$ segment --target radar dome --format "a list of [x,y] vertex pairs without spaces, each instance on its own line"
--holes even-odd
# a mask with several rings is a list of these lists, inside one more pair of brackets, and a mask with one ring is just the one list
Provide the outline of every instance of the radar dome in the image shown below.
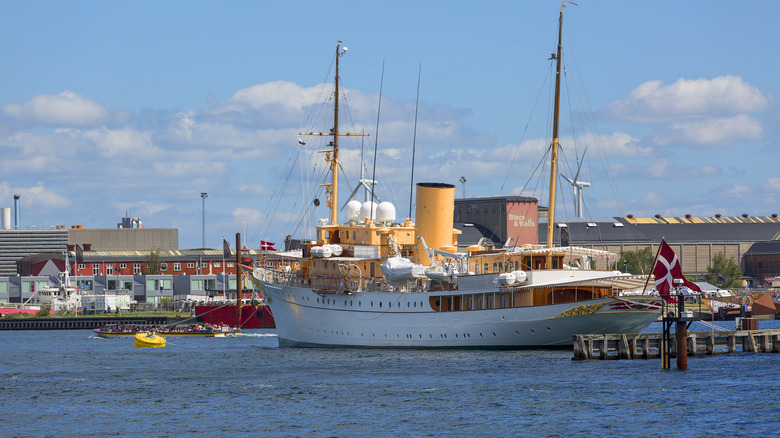
[[374,220],[376,216],[377,204],[371,201],[367,201],[362,204],[360,210],[360,218],[364,218],[368,217],[372,220]]
[[349,220],[356,221],[359,217],[360,212],[361,208],[361,202],[356,200],[352,200],[347,203],[345,208],[346,212],[346,216]]
[[393,222],[396,218],[396,210],[393,204],[389,202],[385,201],[386,202],[381,202],[377,208],[377,220],[385,224]]

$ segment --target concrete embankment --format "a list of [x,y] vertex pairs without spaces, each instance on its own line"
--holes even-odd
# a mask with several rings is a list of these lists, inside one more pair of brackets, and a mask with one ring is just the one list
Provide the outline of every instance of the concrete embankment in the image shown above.
[[[130,316],[128,317],[94,317],[50,318],[0,318],[0,330],[56,330],[79,329],[90,329],[99,328],[107,324],[146,325],[161,325],[174,324],[186,320],[181,318],[162,316]],[[194,318],[187,322],[195,323]]]

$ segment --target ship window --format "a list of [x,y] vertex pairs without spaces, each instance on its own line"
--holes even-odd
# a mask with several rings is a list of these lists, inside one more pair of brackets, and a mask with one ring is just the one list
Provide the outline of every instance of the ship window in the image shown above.
[[479,264],[475,264],[475,274],[479,274]]
[[493,307],[493,301],[492,296],[488,296],[486,299],[486,308],[488,309],[492,309]]
[[482,309],[482,298],[481,296],[476,298],[476,309]]
[[179,263],[174,263],[174,271],[180,271],[181,269],[181,264]]
[[467,308],[468,310],[472,310],[472,304],[473,297],[468,297],[467,300]]
[[99,275],[100,273],[100,268],[99,264],[93,264],[93,275]]
[[495,261],[493,264],[493,273],[498,272],[497,264]]
[[353,241],[356,240],[356,232],[354,229],[352,232],[352,237]]
[[500,308],[505,308],[506,306],[506,296],[504,295],[503,294],[500,298]]
[[167,271],[168,267],[167,268],[167,263],[161,263],[160,267],[161,271]]
[[488,263],[484,263],[484,273],[488,273],[488,269],[489,267]]

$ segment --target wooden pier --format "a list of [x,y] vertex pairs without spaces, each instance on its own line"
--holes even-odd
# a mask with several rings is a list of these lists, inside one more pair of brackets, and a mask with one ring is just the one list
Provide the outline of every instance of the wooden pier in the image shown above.
[[[604,360],[631,359],[655,359],[661,357],[661,347],[662,333],[645,333],[643,334],[579,334],[573,336],[573,360],[599,359]],[[780,353],[780,330],[755,330],[691,332],[687,333],[687,353],[690,358],[699,355],[711,355],[727,353],[746,352]],[[677,352],[676,341],[673,337],[670,351]]]

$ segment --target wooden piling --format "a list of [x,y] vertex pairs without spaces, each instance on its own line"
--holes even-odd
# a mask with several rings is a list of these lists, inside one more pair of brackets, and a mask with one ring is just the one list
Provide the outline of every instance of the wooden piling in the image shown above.
[[[745,331],[698,332],[688,332],[686,340],[678,341],[675,336],[672,340],[671,352],[682,351],[693,357],[703,354],[708,355],[743,352],[780,353],[780,330],[767,330]],[[644,333],[640,334],[578,334],[573,336],[573,350],[574,360],[598,359],[603,360],[630,359],[652,359],[661,357],[663,349],[662,333]],[[681,348],[677,349],[678,344]]]

